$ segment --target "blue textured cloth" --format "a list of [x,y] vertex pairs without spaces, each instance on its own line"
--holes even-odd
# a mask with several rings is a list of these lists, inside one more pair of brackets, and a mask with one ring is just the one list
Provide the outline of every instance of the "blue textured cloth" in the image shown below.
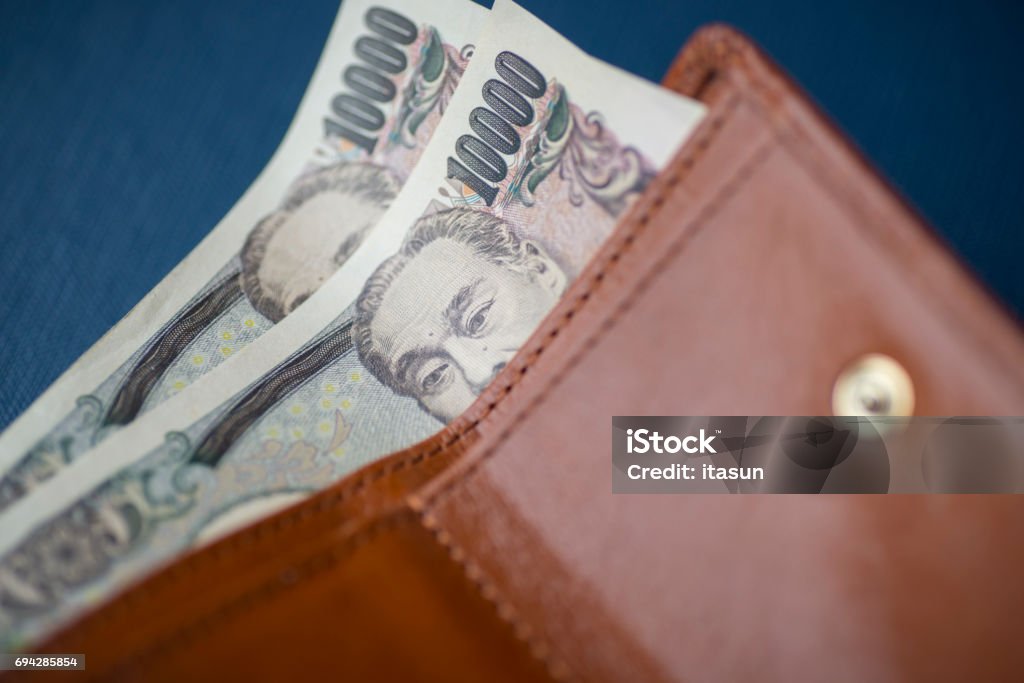
[[[265,164],[283,134],[312,71],[338,6],[336,0],[257,2],[250,0],[37,0],[0,3],[0,427],[5,426],[146,293],[214,226]],[[1024,147],[1020,66],[1024,61],[1024,7],[1021,3],[867,0],[522,0],[522,4],[591,53],[649,79],[658,80],[687,36],[702,23],[726,20],[753,37],[802,84],[936,227],[939,233],[1009,308],[1024,312],[1024,279],[1018,271],[1024,240],[1018,209]]]

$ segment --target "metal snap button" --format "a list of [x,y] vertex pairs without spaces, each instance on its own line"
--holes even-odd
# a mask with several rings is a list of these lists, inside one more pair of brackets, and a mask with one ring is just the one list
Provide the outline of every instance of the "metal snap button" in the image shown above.
[[913,382],[904,367],[891,357],[881,354],[869,354],[860,358],[843,370],[833,387],[832,402],[833,414],[837,416],[908,416],[913,414],[915,400]]

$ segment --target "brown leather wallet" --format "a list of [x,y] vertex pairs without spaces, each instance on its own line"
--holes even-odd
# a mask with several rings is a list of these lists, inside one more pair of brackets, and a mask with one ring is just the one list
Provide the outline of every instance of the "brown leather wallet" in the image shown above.
[[358,681],[708,680],[1006,679],[1024,668],[1024,649],[1012,643],[1024,606],[1020,578],[1024,563],[1024,503],[1013,497],[611,495],[610,466],[611,415],[829,414],[836,379],[857,359],[878,352],[897,360],[911,377],[919,415],[1024,414],[1024,342],[1017,328],[799,91],[746,40],[724,26],[700,30],[682,52],[663,84],[709,104],[708,118],[657,179],[518,356],[468,412],[431,439],[365,468],[301,504],[183,558],[56,635],[41,651],[86,653],[86,677],[152,681],[251,677],[272,680],[317,674]]

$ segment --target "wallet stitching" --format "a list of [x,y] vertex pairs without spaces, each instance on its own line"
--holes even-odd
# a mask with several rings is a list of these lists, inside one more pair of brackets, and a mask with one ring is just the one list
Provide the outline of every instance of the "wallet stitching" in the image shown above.
[[[632,290],[568,360],[560,371],[553,375],[534,402],[524,407],[495,440],[496,443],[463,471],[425,498],[421,514],[427,515],[460,484],[472,477],[484,462],[495,454],[501,443],[519,423],[526,419],[561,381],[571,367],[593,348],[603,335],[616,325],[621,315],[654,280],[663,266],[679,256],[680,244],[692,238],[715,213],[749,180],[753,173],[769,156],[769,152],[777,148],[780,139],[774,136],[759,147],[718,191],[715,196],[688,225],[681,230],[679,235],[634,285]],[[587,302],[601,284],[608,269],[614,267],[623,252],[632,245],[635,234],[661,206],[660,196],[652,200],[652,207],[639,218],[638,230],[627,236],[620,250],[610,255],[608,266],[592,276],[591,287],[578,295],[573,307],[564,313],[562,323],[568,322]],[[523,369],[523,375],[530,363],[534,362],[548,343],[558,335],[560,327],[556,326],[534,353],[532,358]],[[505,394],[487,407],[491,410],[507,395],[514,383],[505,386]]]
[[549,675],[553,680],[563,682],[577,680],[571,668],[564,660],[558,658],[542,636],[535,635],[532,627],[520,614],[509,600],[503,597],[493,581],[489,580],[486,571],[470,559],[465,551],[452,539],[451,534],[440,527],[433,518],[417,518],[445,551],[449,558],[461,571],[466,581],[472,585],[482,598],[493,606],[497,617],[511,627],[516,638],[525,644],[533,657],[544,664]]
[[[468,581],[476,585],[484,597],[496,606],[499,616],[511,624],[517,636],[526,641],[532,652],[536,648],[542,653],[552,675],[558,680],[568,680],[571,669],[560,660],[550,660],[551,648],[531,634],[532,630],[507,599],[501,597],[501,592],[460,545],[453,540],[451,534],[441,527],[433,510],[461,484],[475,475],[483,463],[496,453],[501,442],[522,422],[546,401],[552,390],[558,386],[578,360],[592,349],[604,334],[615,326],[624,311],[655,280],[665,263],[677,257],[680,243],[687,241],[737,193],[777,146],[778,140],[774,137],[762,144],[719,190],[716,195],[672,243],[633,288],[632,292],[617,306],[615,310],[566,362],[561,371],[555,374],[534,401],[522,410],[496,438],[496,443],[461,473],[424,500],[420,515],[422,525],[433,533],[438,543],[447,550],[452,561],[461,566]],[[660,208],[660,196],[652,201],[651,208],[640,217],[633,233],[625,239],[621,249],[609,256],[608,264],[592,277],[591,288],[581,293],[573,306],[564,314],[562,323],[568,322],[586,303],[603,280],[605,275],[618,261],[622,252],[632,245],[632,238]],[[533,355],[531,363],[541,354],[545,345],[557,337],[560,327],[556,326]],[[488,407],[492,410],[510,389],[510,384],[503,395]],[[667,185],[672,188],[677,180]],[[683,159],[679,165],[686,165]]]
[[[615,268],[623,252],[630,248],[637,236],[664,204],[665,197],[685,176],[681,169],[689,171],[708,148],[742,99],[738,93],[730,99],[716,117],[709,121],[708,129],[696,143],[696,149],[664,170],[668,178],[626,235],[622,237],[618,248],[606,257],[604,267],[592,276],[588,288],[579,294],[573,306],[563,315],[563,319],[525,361],[519,373],[509,380],[478,418],[470,422],[442,443],[414,453],[384,468],[361,477],[348,486],[310,506],[303,506],[281,514],[270,523],[261,524],[211,547],[208,551],[171,566],[154,579],[155,585],[126,593],[118,603],[87,617],[89,622],[76,631],[87,634],[149,602],[164,588],[247,545],[283,532],[293,525],[319,515],[356,495],[368,485],[432,457],[471,434],[507,396],[532,364],[536,362],[545,347],[586,303],[609,271]],[[262,594],[271,595],[276,587],[287,588],[279,580],[265,583],[242,594],[224,606],[201,617],[182,629],[174,631],[147,652],[161,651],[202,624],[213,624],[222,618],[229,618],[231,609],[243,610]],[[354,550],[360,541],[375,536],[378,525],[374,523],[342,544]],[[513,626],[518,638],[524,640],[520,634],[527,625],[520,620],[509,622],[501,605],[484,593],[484,598],[498,606],[498,616]],[[617,310],[577,355],[584,353],[603,331],[610,328],[618,314]],[[532,639],[524,639],[534,656],[539,652],[550,652],[550,648]],[[548,666],[549,673],[563,672],[564,663],[550,661],[549,657],[537,657]],[[337,548],[316,553],[304,562],[308,565],[324,555],[337,555]],[[565,373],[561,373],[552,380],[545,393],[555,386]],[[630,300],[641,290],[644,283],[640,283],[635,288]],[[532,411],[528,409],[516,419],[516,424]],[[478,584],[466,576],[483,593],[483,583]],[[481,458],[477,465],[493,453],[493,449]],[[134,661],[154,655],[140,654]],[[467,479],[473,472],[468,471],[464,475]],[[669,253],[660,263],[673,256]],[[309,574],[301,580],[307,579],[316,574]],[[464,563],[458,565],[467,571]],[[430,500],[437,502],[437,495]],[[449,555],[455,561],[450,548]]]

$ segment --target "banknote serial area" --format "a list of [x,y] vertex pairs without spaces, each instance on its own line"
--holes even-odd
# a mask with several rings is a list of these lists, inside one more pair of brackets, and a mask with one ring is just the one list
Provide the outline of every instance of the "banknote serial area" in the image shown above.
[[[560,18],[563,9],[504,0],[343,0],[287,130],[262,169],[216,225],[202,225],[188,254],[45,390],[11,390],[28,397],[0,434],[0,683],[39,670],[90,680],[619,681],[1022,680],[1024,652],[1011,642],[1022,609],[1024,441],[1024,337],[1020,327],[784,70],[746,36],[724,24],[678,27],[680,48],[660,85],[596,58],[537,16]],[[191,27],[215,26],[216,8],[97,1],[68,9],[91,49],[70,40],[69,79],[130,37],[163,54],[159,36],[187,13]],[[132,64],[121,64],[125,77],[88,94],[90,116],[118,121],[118,136],[89,138],[77,120],[55,168],[84,166],[90,144],[116,164],[135,153],[135,123],[109,113],[111,87],[133,92]],[[247,14],[285,11],[256,5],[237,11],[237,34],[202,48],[210,79],[220,73],[218,49],[255,49],[254,66],[279,57],[307,6],[279,15],[280,45],[250,38]],[[227,86],[206,87],[198,74],[189,86],[211,116],[233,121]],[[45,73],[13,68],[11,103],[17,109],[47,87]],[[48,23],[44,4],[19,9],[11,36]],[[240,122],[213,157],[229,160],[254,138]],[[138,269],[169,246],[140,231]],[[599,21],[620,22],[626,35],[646,4]],[[173,182],[171,167],[151,169],[153,182]]]

